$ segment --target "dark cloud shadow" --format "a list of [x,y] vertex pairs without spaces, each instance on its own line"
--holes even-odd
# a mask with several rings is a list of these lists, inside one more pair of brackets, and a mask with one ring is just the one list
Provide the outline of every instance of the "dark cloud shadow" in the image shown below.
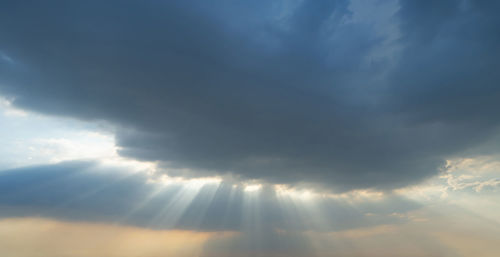
[[333,190],[341,191],[362,188],[390,189],[416,183],[437,174],[445,159],[459,154],[486,141],[498,132],[500,93],[498,85],[499,49],[497,3],[493,1],[400,1],[400,10],[394,20],[399,26],[400,38],[393,44],[398,56],[372,61],[372,57],[387,38],[374,32],[373,24],[350,20],[354,11],[349,9],[349,0],[304,1],[294,6],[284,2],[254,1],[250,3],[221,1],[208,4],[203,1],[22,1],[3,1],[0,7],[0,50],[3,57],[0,61],[0,93],[13,98],[16,106],[44,113],[90,120],[105,120],[114,125],[121,155],[138,159],[159,161],[167,171],[182,170],[174,175],[189,177],[230,174],[243,179],[261,179],[273,183],[318,183]]

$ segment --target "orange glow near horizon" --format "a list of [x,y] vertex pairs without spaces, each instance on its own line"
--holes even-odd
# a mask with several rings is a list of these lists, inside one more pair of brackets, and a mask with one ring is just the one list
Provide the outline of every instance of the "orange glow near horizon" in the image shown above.
[[232,234],[231,232],[203,232],[176,230],[161,231],[134,227],[84,222],[70,222],[38,218],[11,218],[0,220],[0,247],[2,256],[17,257],[47,256],[58,257],[106,256],[111,257],[158,257],[162,256],[181,257],[199,256],[205,242],[212,237],[222,237]]

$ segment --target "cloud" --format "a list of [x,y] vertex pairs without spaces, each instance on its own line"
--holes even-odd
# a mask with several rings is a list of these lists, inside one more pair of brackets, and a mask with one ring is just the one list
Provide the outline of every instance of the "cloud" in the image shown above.
[[[69,222],[29,217],[31,218],[16,218],[0,220],[0,246],[3,255],[15,257],[45,256],[62,257],[107,256],[114,256],[133,257],[138,255],[150,257],[168,256],[181,257],[198,256],[201,252],[203,245],[208,238],[218,237],[210,233],[187,231],[161,231],[125,226],[120,226],[107,224],[76,222]],[[220,232],[220,237],[227,236]]]
[[28,5],[14,1],[2,3],[0,14],[0,52],[10,60],[0,59],[0,93],[13,98],[15,106],[44,113],[95,121],[104,120],[114,125],[121,155],[160,163],[165,169],[185,177],[230,174],[243,179],[258,179],[276,183],[313,182],[338,191],[365,188],[394,188],[416,183],[437,173],[447,157],[457,155],[486,141],[498,131],[498,68],[498,22],[493,1],[418,1],[389,1],[382,15],[363,19],[355,14],[366,10],[360,5],[343,0],[329,1],[305,1],[295,3],[259,1],[250,3],[221,1],[209,4],[199,1],[137,1],[34,2]]
[[221,256],[306,256],[310,257],[345,256],[353,257],[366,256],[409,256],[413,257],[432,256],[444,256],[449,257],[481,255],[487,257],[496,257],[500,248],[498,241],[499,229],[498,224],[474,214],[450,206],[453,215],[441,216],[438,208],[428,208],[418,211],[415,215],[432,217],[432,221],[421,221],[398,225],[386,225],[326,233],[309,232],[301,233],[286,233],[282,231],[264,235],[261,245],[252,245],[254,239],[247,234],[228,232],[213,233],[190,231],[161,231],[125,226],[83,222],[74,222],[37,218],[13,218],[0,220],[0,247],[3,253],[18,257],[42,254],[46,256],[136,256],[139,251],[141,256],[150,257],[165,256]]
[[152,180],[147,174],[87,161],[85,162],[66,162],[58,164],[20,168],[0,172],[0,205],[2,209],[1,217],[45,217],[66,220],[121,224],[157,229],[177,229],[203,231],[238,231],[261,236],[267,231],[334,231],[385,224],[396,224],[406,222],[406,218],[396,217],[392,213],[403,213],[419,208],[419,205],[400,197],[388,195],[381,199],[332,197],[295,195],[284,191],[276,191],[269,185],[264,185],[258,190],[245,190],[245,185],[217,180],[189,180],[180,182],[172,181],[168,184],[160,180]]
[[210,238],[206,243],[202,252],[202,257],[213,257],[218,256],[222,257],[229,256],[237,256],[237,257],[252,256],[316,256],[314,249],[306,236],[302,234],[294,233],[278,233],[271,231],[266,232],[261,235],[250,234],[246,233],[237,235],[232,237],[218,238]]
[[[288,192],[280,187],[274,190],[268,185],[262,185],[260,190],[246,190],[240,183],[236,187],[224,181],[187,181],[169,184],[151,180],[145,173],[106,166],[93,162],[67,162],[58,164],[20,168],[12,170],[0,171],[0,236],[4,250],[23,256],[31,256],[34,251],[42,251],[53,256],[68,254],[78,256],[81,252],[67,249],[86,249],[98,242],[107,242],[105,248],[91,247],[96,254],[119,254],[132,246],[138,249],[146,256],[156,256],[162,253],[208,256],[365,256],[368,250],[376,256],[427,256],[466,256],[479,252],[486,256],[496,256],[498,245],[498,194],[487,195],[483,193],[474,195],[455,192],[455,199],[448,201],[427,201],[422,205],[391,194],[350,193],[328,196],[315,196],[299,192]],[[196,242],[187,249],[183,242],[188,238],[194,238]],[[12,241],[13,235],[19,240]]]

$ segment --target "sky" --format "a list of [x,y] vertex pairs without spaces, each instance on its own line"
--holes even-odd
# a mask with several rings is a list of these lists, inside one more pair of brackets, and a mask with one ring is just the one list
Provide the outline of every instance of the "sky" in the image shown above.
[[172,256],[221,257],[340,256],[344,257],[393,256],[496,257],[500,251],[500,85],[500,15],[500,2],[491,0],[308,0],[266,1],[262,0],[106,1],[6,1],[0,2],[0,254],[15,257],[47,256],[64,257],[111,256],[149,257]]

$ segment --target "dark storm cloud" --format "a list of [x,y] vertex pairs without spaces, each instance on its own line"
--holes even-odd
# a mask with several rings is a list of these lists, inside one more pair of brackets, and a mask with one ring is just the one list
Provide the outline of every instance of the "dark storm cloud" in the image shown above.
[[399,14],[402,18],[401,29],[405,32],[400,40],[405,47],[398,67],[393,73],[393,88],[391,92],[398,101],[393,100],[394,108],[409,116],[417,123],[436,123],[474,127],[480,130],[494,127],[487,125],[497,124],[500,119],[498,112],[500,105],[500,94],[499,79],[500,35],[498,31],[500,20],[496,12],[500,6],[499,1],[460,1],[449,0],[436,2],[432,1],[401,1],[402,6]]
[[497,140],[499,132],[500,88],[499,84],[500,78],[500,35],[497,30],[500,26],[500,19],[495,11],[500,7],[498,1],[449,1],[400,1],[401,8],[398,14],[402,33],[400,40],[403,49],[396,69],[391,72],[389,83],[390,87],[386,104],[390,110],[405,121],[414,130],[418,129],[424,133],[414,145],[418,148],[428,148],[430,154],[437,154],[446,156],[459,155],[465,152],[468,156],[479,154],[491,154],[499,151],[499,147],[491,147]]
[[485,141],[497,131],[499,119],[498,54],[499,38],[497,30],[499,23],[492,1],[400,1],[401,9],[393,19],[399,26],[399,41],[392,42],[395,56],[375,58],[383,45],[387,46],[386,35],[378,33],[371,22],[352,21],[353,10],[349,10],[349,1],[306,1],[295,2],[241,1],[219,1],[208,4],[203,1],[22,1],[4,1],[0,9],[0,50],[3,57],[0,63],[0,93],[14,98],[17,106],[46,113],[92,120],[106,120],[116,125],[116,136],[123,155],[140,159],[160,161],[163,167],[180,169],[182,177],[230,173],[245,179],[261,179],[278,183],[319,182],[340,190],[359,188],[394,188],[417,182],[436,173],[446,158]]
[[394,213],[405,213],[420,207],[416,203],[396,197],[388,197],[375,203],[369,201],[354,203],[342,199],[322,198],[302,204],[279,199],[275,191],[267,187],[260,192],[245,192],[241,186],[235,187],[229,183],[223,182],[219,185],[207,184],[198,189],[187,183],[181,183],[168,185],[147,183],[148,177],[141,172],[131,173],[122,169],[99,166],[91,162],[68,162],[55,165],[37,166],[4,171],[0,171],[0,217],[38,216],[68,220],[100,222],[124,224],[159,229],[183,229],[201,231],[240,231],[254,237],[262,237],[277,230],[294,232],[309,231],[333,231],[405,222],[407,220],[390,215]]

